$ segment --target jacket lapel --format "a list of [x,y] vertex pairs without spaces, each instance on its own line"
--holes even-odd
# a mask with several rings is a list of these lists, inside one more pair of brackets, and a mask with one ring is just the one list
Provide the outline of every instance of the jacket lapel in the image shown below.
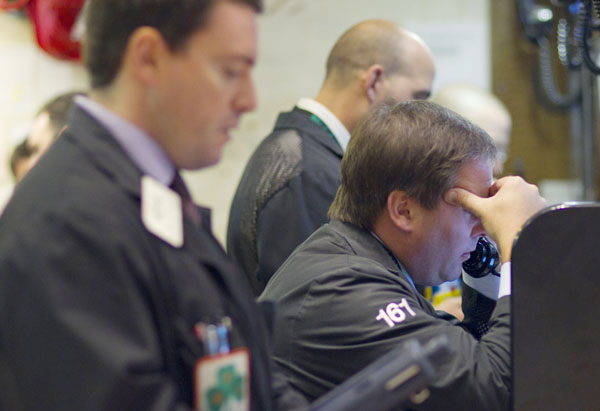
[[308,131],[300,134],[305,138],[309,138],[323,146],[329,151],[333,152],[337,157],[342,158],[343,152],[340,146],[330,134],[310,119],[311,113],[307,112],[296,107],[290,112],[280,114],[275,125],[275,130],[289,128],[305,130]]

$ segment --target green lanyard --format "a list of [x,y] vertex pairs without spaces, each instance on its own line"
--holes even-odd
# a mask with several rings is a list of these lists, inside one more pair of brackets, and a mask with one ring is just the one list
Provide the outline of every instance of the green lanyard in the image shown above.
[[332,137],[337,144],[339,144],[335,136],[327,126],[319,117],[312,113],[310,119],[315,123],[318,125]]

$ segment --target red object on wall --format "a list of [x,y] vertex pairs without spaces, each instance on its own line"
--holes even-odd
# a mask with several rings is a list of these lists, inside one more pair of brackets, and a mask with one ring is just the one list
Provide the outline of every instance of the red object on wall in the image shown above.
[[61,59],[65,59],[76,60],[80,59],[80,44],[78,39],[73,38],[72,34],[73,28],[86,0],[0,0],[0,10],[12,11],[25,8],[35,28],[36,38],[39,45],[43,50],[55,57]]
[[0,10],[16,10],[20,9],[26,5],[31,0],[0,0]]
[[61,59],[80,60],[80,44],[78,39],[73,38],[72,34],[73,28],[83,7],[85,0],[30,0],[27,6],[29,15],[34,25],[37,41],[40,47],[45,51],[55,57]]

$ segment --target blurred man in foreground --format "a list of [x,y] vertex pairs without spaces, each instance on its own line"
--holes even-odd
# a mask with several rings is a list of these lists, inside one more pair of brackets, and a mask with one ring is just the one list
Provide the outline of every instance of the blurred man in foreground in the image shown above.
[[211,233],[209,212],[193,204],[178,170],[204,168],[219,161],[221,151],[242,114],[256,105],[251,73],[257,54],[256,14],[261,8],[260,0],[92,0],[88,3],[84,55],[91,82],[90,98],[79,96],[70,114],[67,128],[17,188],[0,221],[0,398],[6,410],[181,410],[227,408],[266,410],[289,410],[306,403],[271,366],[267,325],[242,274],[237,271]]

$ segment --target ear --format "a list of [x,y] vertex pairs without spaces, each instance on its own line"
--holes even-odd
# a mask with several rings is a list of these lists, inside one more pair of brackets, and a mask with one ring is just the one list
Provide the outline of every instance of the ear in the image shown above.
[[157,80],[158,73],[162,59],[169,51],[167,44],[159,31],[151,27],[144,26],[139,28],[130,36],[126,50],[122,61],[138,80],[147,85],[154,84]]
[[377,96],[380,92],[383,78],[383,67],[378,64],[374,64],[367,69],[365,76],[365,80],[364,85],[366,94],[370,104],[373,104],[376,100]]
[[386,209],[390,219],[396,227],[406,232],[411,232],[414,227],[414,217],[412,207],[413,203],[405,191],[395,190],[388,195]]

